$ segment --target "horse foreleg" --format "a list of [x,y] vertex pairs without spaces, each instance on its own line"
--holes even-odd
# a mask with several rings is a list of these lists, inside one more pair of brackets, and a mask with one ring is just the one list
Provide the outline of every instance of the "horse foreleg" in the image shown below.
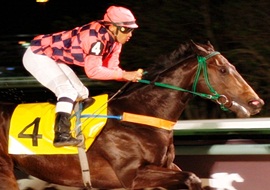
[[169,189],[174,189],[187,188],[190,190],[202,190],[201,184],[201,180],[194,174],[190,172],[172,170],[165,168],[154,166],[148,166],[137,170],[137,174],[134,180],[133,179],[132,189],[138,189],[148,187],[163,187]]

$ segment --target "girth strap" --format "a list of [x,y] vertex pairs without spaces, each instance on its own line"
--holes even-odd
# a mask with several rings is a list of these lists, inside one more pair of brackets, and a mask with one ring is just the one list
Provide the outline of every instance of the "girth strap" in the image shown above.
[[81,167],[82,176],[85,187],[89,188],[87,189],[92,189],[91,179],[90,175],[90,171],[88,161],[86,154],[84,141],[84,137],[82,133],[81,132],[81,120],[80,122],[81,117],[82,107],[82,103],[78,102],[75,105],[74,109],[76,117],[76,136],[77,138],[82,140],[82,142],[78,147],[78,154]]

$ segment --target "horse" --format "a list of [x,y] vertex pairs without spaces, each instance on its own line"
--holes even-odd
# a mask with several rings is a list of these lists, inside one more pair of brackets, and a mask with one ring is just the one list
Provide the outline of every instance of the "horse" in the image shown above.
[[[108,119],[104,127],[91,146],[86,152],[91,179],[91,186],[83,183],[78,155],[12,155],[8,153],[8,132],[12,114],[17,104],[2,102],[0,106],[1,113],[0,122],[0,190],[17,190],[18,188],[13,171],[14,166],[31,175],[48,182],[55,184],[85,188],[117,189],[115,188],[140,189],[154,187],[161,187],[169,189],[175,189],[202,190],[200,178],[190,171],[183,171],[174,162],[175,154],[173,140],[173,125],[167,128],[151,126],[152,119],[147,123],[136,123],[112,119]],[[185,107],[195,95],[217,103],[222,109],[232,111],[239,117],[245,118],[259,113],[265,103],[255,92],[237,71],[235,67],[220,53],[216,51],[210,42],[203,44],[190,41],[179,45],[177,49],[166,55],[162,55],[157,62],[146,69],[142,80],[126,85],[118,95],[108,100],[108,115],[120,115],[124,112],[143,115],[156,120],[174,123],[178,120]]]

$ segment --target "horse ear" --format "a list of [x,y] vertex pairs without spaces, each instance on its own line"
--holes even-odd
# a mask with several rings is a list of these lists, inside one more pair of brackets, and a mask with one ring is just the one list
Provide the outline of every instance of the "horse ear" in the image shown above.
[[211,41],[207,41],[207,45],[209,46],[213,49],[214,49],[213,45],[209,42]]
[[191,39],[191,43],[190,43],[193,50],[196,54],[200,56],[204,56],[208,55],[208,51],[203,47],[198,44],[197,44],[192,40]]

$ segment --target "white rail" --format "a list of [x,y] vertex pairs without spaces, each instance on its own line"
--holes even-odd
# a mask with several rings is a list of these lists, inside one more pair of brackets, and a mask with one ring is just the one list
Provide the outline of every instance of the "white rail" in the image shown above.
[[236,119],[222,119],[202,120],[181,120],[177,122],[174,128],[176,130],[190,130],[195,129],[193,130],[208,129],[270,129],[270,118],[266,117],[268,118],[256,118]]

